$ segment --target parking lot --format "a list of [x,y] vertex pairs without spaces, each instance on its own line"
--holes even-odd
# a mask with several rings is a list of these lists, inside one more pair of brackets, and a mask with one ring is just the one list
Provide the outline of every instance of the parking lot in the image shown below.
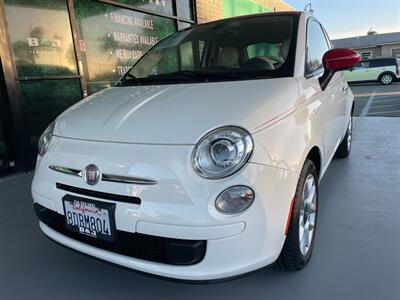
[[0,179],[0,195],[7,203],[0,211],[1,254],[0,259],[0,299],[62,299],[95,299],[363,299],[400,300],[400,184],[400,119],[393,116],[400,116],[399,83],[385,87],[373,85],[351,87],[357,97],[356,116],[369,116],[355,119],[353,152],[348,159],[333,161],[320,187],[319,223],[312,262],[301,272],[289,273],[270,266],[236,280],[220,283],[196,285],[156,278],[114,266],[77,253],[51,242],[40,232],[33,212],[30,191],[31,173]]
[[396,82],[390,85],[386,86],[378,84],[354,84],[350,86],[356,97],[355,107],[354,116],[364,116],[387,117],[400,117],[400,82]]

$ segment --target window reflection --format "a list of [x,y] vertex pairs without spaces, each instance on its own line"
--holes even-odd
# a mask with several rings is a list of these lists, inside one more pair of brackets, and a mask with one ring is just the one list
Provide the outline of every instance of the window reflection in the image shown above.
[[177,9],[177,13],[179,18],[183,18],[188,20],[192,20],[193,18],[192,8],[192,4],[191,0],[177,0],[176,3]]
[[[173,11],[172,2],[171,0],[113,0],[120,3],[121,3],[130,5],[137,8],[149,10],[165,14],[172,15],[173,15]],[[186,1],[184,0],[177,0],[178,2],[182,1]]]
[[22,81],[20,83],[21,89],[24,96],[27,107],[27,112],[32,145],[36,147],[38,139],[47,126],[63,111],[81,99],[81,91],[79,79],[65,79],[61,80],[44,80]]
[[78,23],[81,38],[80,45],[80,51],[83,53],[85,74],[88,85],[88,93],[91,94],[101,89],[112,85],[151,47],[164,37],[175,32],[175,22],[169,19],[145,14],[90,0],[76,0],[74,3],[76,16]]
[[32,76],[77,75],[77,70],[72,39],[71,30],[67,8],[66,1],[60,0],[47,1],[41,0],[32,1],[26,0],[5,0],[6,18],[7,18],[9,34],[15,59],[17,71],[19,77]]

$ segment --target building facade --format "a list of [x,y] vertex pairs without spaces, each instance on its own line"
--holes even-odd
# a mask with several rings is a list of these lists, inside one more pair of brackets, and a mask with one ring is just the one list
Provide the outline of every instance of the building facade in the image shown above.
[[242,15],[258,13],[272,12],[277,11],[292,11],[295,9],[283,1],[279,0],[196,0],[196,11],[197,19],[198,23],[202,23],[211,21],[219,19]]
[[175,31],[189,27],[194,24],[237,15],[280,10],[294,10],[280,0],[34,0],[0,0],[0,175],[15,170],[29,170],[34,167],[37,150],[37,142],[44,129],[65,109],[85,97],[112,85],[151,47],[161,39]]
[[392,32],[394,33],[376,34],[334,40],[332,41],[336,49],[337,48],[350,48],[356,50],[362,57],[364,59],[379,57],[395,57],[400,58],[400,32]]

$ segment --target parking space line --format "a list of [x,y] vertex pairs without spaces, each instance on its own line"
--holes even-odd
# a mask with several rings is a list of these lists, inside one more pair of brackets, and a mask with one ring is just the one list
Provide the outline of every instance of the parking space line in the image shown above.
[[[400,93],[398,92],[390,92],[376,93],[376,91],[375,89],[374,94],[375,92],[377,97],[378,96],[396,96],[396,95],[400,96]],[[370,93],[365,93],[361,94],[354,94],[355,97],[366,97],[370,95]]]
[[378,97],[374,99],[376,99],[376,100],[374,104],[376,103],[387,102],[400,102],[400,98],[398,99],[392,99],[394,98],[390,99],[388,99],[380,100],[383,98]]
[[388,111],[378,112],[372,112],[367,114],[370,115],[375,115],[380,114],[378,115],[385,114],[389,114],[400,113],[400,110],[392,110]]
[[380,103],[373,103],[373,104],[370,108],[370,110],[378,109],[386,107],[399,107],[399,104],[398,103],[394,104],[390,104],[376,105]]
[[376,92],[376,90],[374,90],[374,91],[370,96],[368,100],[360,114],[361,117],[367,115],[370,107],[375,96]]
[[376,94],[375,97],[381,99],[392,99],[399,100],[400,98],[396,98],[393,96],[380,96]]

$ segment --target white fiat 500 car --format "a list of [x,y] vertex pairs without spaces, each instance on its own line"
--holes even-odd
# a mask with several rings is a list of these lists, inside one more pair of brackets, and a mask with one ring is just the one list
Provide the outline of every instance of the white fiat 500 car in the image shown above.
[[349,69],[361,59],[356,52],[346,49],[331,49],[331,43],[321,24],[309,13],[292,12],[254,15],[227,19],[192,27],[169,36],[150,49],[115,86],[88,97],[65,111],[44,132],[39,143],[39,153],[32,189],[35,210],[40,220],[40,229],[54,241],[89,255],[126,267],[162,276],[190,280],[210,280],[236,276],[276,262],[288,270],[301,270],[309,261],[315,239],[318,202],[318,184],[333,157],[347,157],[351,149],[353,96],[340,70]]

